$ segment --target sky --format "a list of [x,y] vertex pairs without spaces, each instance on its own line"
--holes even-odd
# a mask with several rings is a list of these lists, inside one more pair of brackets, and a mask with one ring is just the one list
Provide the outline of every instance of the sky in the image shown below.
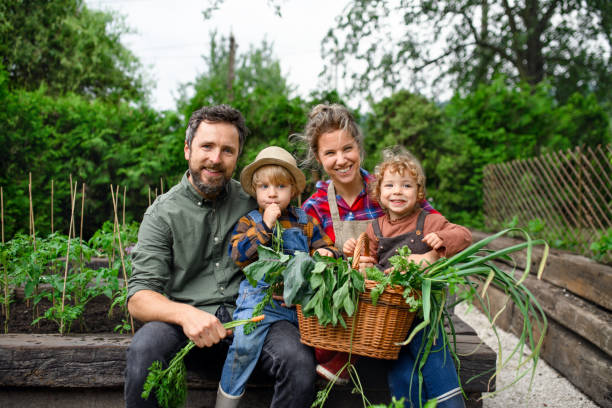
[[125,23],[135,32],[123,36],[122,42],[142,61],[155,87],[151,97],[152,106],[158,110],[174,109],[180,84],[191,81],[204,70],[202,55],[206,55],[209,46],[210,32],[216,29],[219,35],[228,36],[233,33],[238,45],[238,53],[244,53],[251,45],[259,46],[264,38],[272,43],[275,56],[280,62],[282,73],[296,90],[296,94],[304,97],[320,86],[318,76],[323,67],[320,52],[321,41],[327,32],[335,23],[335,17],[342,12],[348,0],[291,0],[279,1],[282,17],[278,17],[267,0],[225,0],[218,10],[214,11],[211,19],[205,21],[202,12],[208,4],[208,0],[181,0],[176,2],[164,0],[85,0],[89,8],[117,12],[125,16]]

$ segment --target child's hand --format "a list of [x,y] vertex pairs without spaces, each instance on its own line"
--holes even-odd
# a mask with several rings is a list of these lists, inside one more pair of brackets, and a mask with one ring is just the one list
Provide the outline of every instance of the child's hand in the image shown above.
[[432,249],[437,250],[443,246],[443,240],[435,233],[429,233],[421,240],[424,242],[432,248]]
[[345,242],[343,247],[343,251],[344,255],[348,258],[353,256],[356,245],[356,239],[352,238],[351,238]]
[[315,251],[315,252],[323,256],[334,257],[334,253],[331,251],[325,248],[320,248]]
[[422,267],[429,266],[440,258],[439,252],[432,250],[424,254],[412,254],[408,256],[408,260],[413,262]]
[[263,216],[263,220],[266,225],[269,229],[273,229],[277,219],[281,216],[281,210],[278,204],[272,202],[264,211]]

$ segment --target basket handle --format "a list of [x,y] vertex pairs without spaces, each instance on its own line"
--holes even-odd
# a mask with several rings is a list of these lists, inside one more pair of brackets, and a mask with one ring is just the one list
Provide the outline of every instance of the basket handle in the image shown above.
[[359,260],[362,255],[369,256],[369,240],[366,232],[362,232],[359,236],[357,240],[353,255],[352,266],[353,269],[359,270]]

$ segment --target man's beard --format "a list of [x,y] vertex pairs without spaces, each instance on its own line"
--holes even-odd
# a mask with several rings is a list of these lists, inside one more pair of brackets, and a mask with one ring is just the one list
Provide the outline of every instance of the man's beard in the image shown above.
[[[229,182],[230,178],[226,178],[224,174],[221,181],[219,184],[208,184],[203,181],[201,177],[201,169],[199,170],[194,168],[190,162],[189,164],[189,173],[191,177],[191,180],[194,185],[204,196],[209,197],[215,197],[222,191]],[[211,170],[218,171],[223,170],[222,166],[207,166],[205,167]]]

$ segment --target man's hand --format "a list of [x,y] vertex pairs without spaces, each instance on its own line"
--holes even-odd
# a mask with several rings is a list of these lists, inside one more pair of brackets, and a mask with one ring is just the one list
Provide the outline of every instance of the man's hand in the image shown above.
[[231,332],[225,329],[219,319],[212,314],[203,311],[186,304],[185,312],[181,320],[181,325],[186,336],[191,340],[199,347],[209,347],[220,342],[224,338]]
[[355,238],[350,238],[344,243],[343,248],[343,252],[346,257],[352,257],[354,254],[355,249],[356,245],[357,242]]
[[273,203],[268,206],[264,211],[263,216],[263,220],[266,225],[269,229],[273,229],[277,219],[281,216],[281,210],[278,204]]
[[443,240],[435,233],[429,233],[421,240],[424,242],[432,248],[432,249],[437,250],[443,246]]

